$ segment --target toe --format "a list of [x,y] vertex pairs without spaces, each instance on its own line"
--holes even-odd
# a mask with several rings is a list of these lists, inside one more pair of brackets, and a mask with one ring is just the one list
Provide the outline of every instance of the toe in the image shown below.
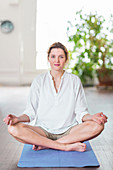
[[35,150],[39,149],[38,148],[38,146],[37,145],[33,145],[32,149]]

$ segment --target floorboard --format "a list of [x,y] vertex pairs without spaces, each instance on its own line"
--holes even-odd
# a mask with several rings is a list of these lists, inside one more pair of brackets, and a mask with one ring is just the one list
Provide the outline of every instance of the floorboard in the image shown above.
[[27,170],[36,170],[34,169],[43,170],[68,170],[66,169],[75,170],[87,170],[85,169],[92,170],[113,170],[113,91],[111,90],[101,90],[94,88],[96,87],[91,87],[85,88],[85,91],[90,113],[93,114],[102,111],[108,116],[108,122],[105,127],[105,129],[101,135],[94,139],[90,141],[92,147],[97,157],[101,167],[97,168],[90,167],[88,168],[18,168],[17,165],[19,159],[22,151],[23,145],[15,140],[9,135],[7,131],[7,127],[2,120],[7,114],[12,113],[19,115],[24,111],[29,91],[29,87],[0,87],[0,170],[20,170],[18,169]]

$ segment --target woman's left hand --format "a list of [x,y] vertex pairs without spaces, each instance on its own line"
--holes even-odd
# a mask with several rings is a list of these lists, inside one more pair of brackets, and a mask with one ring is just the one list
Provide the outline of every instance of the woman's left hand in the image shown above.
[[91,115],[91,119],[99,124],[103,124],[107,122],[108,117],[107,116],[102,113],[104,112],[101,112],[97,113],[93,115]]

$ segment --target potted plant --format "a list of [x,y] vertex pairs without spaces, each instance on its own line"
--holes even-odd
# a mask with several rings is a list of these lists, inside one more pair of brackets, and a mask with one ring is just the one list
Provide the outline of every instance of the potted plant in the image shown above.
[[[113,85],[113,34],[113,15],[110,16],[110,19],[107,26],[105,28],[104,26],[105,22],[105,18],[102,16],[98,16],[96,11],[95,14],[89,13],[91,14],[83,14],[83,10],[79,10],[81,11],[76,12],[76,17],[73,24],[71,21],[68,21],[69,27],[68,25],[67,30],[68,42],[72,44],[72,46],[73,46],[71,50],[69,50],[70,56],[70,64],[68,68],[71,68],[73,73],[78,75],[81,79],[84,85],[86,83],[88,79],[93,79],[95,74],[96,72],[96,74],[99,79],[100,85]],[[74,62],[74,66],[70,66],[73,64]]]

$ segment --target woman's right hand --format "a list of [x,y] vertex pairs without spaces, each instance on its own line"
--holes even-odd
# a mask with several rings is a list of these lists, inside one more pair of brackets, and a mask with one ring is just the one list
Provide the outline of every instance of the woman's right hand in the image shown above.
[[19,122],[19,118],[17,116],[10,114],[6,116],[3,120],[7,125],[13,125]]

